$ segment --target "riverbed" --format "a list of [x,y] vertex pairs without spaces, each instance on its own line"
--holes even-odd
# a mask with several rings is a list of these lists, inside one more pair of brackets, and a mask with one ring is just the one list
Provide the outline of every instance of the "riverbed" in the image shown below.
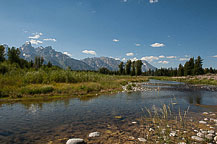
[[149,80],[151,81],[139,84],[145,89],[143,91],[129,92],[121,92],[114,94],[103,95],[87,99],[67,98],[47,100],[39,100],[2,103],[0,106],[0,143],[5,144],[20,143],[24,144],[35,143],[46,143],[60,139],[66,138],[65,139],[74,137],[85,138],[91,132],[105,130],[109,127],[113,126],[120,127],[124,126],[128,123],[142,117],[147,116],[147,112],[143,110],[146,108],[152,108],[153,106],[160,107],[165,104],[165,105],[174,104],[173,111],[174,113],[180,110],[185,110],[189,108],[190,112],[195,114],[205,112],[217,112],[217,91],[215,89],[209,89],[189,86],[183,83],[167,81]]

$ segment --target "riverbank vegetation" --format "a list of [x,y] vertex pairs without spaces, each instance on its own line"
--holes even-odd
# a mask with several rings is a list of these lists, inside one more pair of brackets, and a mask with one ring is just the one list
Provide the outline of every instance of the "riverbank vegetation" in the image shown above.
[[0,57],[0,98],[27,98],[34,97],[59,96],[63,95],[66,96],[76,96],[78,97],[84,95],[95,95],[101,93],[120,91],[122,85],[126,85],[129,81],[145,81],[148,79],[145,77],[136,77],[116,75],[106,75],[99,72],[89,71],[73,71],[69,68],[65,70],[53,65],[49,62],[45,65],[43,57],[35,57],[35,60],[29,62],[19,57],[19,49],[14,48],[8,49],[7,58],[5,58],[4,51],[4,46],[0,46]]

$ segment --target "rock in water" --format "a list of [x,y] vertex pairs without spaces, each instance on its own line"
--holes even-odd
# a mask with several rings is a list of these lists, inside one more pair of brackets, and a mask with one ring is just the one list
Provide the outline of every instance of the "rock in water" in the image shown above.
[[138,138],[138,140],[142,142],[146,142],[147,140],[143,138]]
[[69,139],[66,143],[67,144],[85,144],[84,140],[79,138],[71,138],[73,139]]
[[191,138],[196,141],[201,142],[205,141],[204,140],[204,139],[197,136],[192,136]]
[[100,133],[98,132],[93,132],[89,134],[89,137],[99,137],[100,135]]

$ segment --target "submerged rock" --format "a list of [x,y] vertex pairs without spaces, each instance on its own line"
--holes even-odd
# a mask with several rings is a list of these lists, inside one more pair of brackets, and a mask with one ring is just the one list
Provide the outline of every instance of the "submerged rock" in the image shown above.
[[206,124],[208,122],[203,121],[199,121],[200,124]]
[[71,138],[73,139],[69,139],[66,143],[67,144],[85,144],[84,140],[79,138]]
[[170,131],[172,132],[168,135],[171,136],[175,137],[176,135],[176,131]]
[[142,142],[146,142],[147,140],[144,138],[138,138],[138,140]]
[[93,132],[89,134],[89,137],[99,137],[100,136],[100,132]]
[[197,136],[202,137],[206,136],[202,133],[200,132],[199,132],[198,131]]
[[204,140],[204,139],[197,136],[192,136],[191,138],[196,141],[201,142],[205,141]]

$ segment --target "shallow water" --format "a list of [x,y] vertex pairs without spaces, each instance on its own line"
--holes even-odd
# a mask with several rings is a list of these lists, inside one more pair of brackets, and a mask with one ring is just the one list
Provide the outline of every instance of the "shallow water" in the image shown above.
[[[150,108],[154,105],[159,107],[165,104],[171,104],[171,102],[175,104],[174,111],[178,111],[179,108],[185,111],[190,105],[190,111],[198,113],[205,111],[217,111],[216,107],[217,105],[217,91],[207,91],[207,90],[189,87],[183,83],[166,81],[151,80],[151,81],[142,85],[148,89],[146,91],[129,93],[120,93],[113,95],[104,95],[94,98],[86,100],[82,100],[73,98],[66,98],[57,100],[45,101],[26,101],[9,104],[0,104],[0,144],[9,143],[45,143],[51,140],[63,137],[80,137],[94,131],[105,128],[109,125],[117,124],[118,125],[128,121],[132,121],[135,119],[145,115],[146,113],[142,111],[145,107]],[[123,119],[115,119],[115,116],[121,116]]]

